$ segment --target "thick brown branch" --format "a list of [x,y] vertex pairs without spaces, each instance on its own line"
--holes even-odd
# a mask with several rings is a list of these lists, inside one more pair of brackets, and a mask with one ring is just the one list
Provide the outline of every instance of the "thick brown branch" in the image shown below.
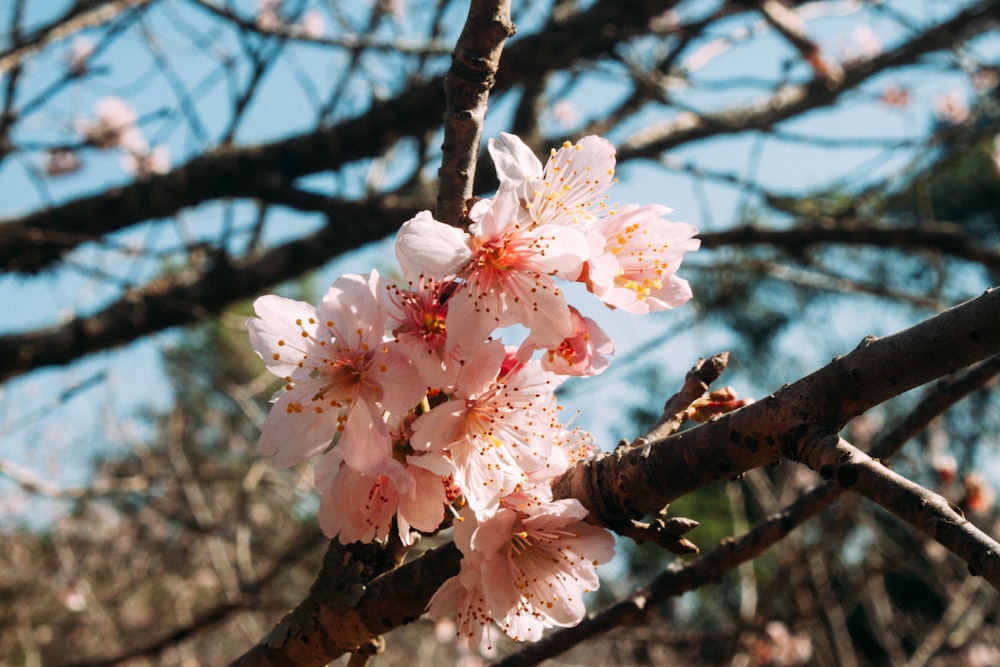
[[447,99],[444,122],[444,138],[442,146],[442,162],[439,171],[439,190],[435,218],[450,225],[459,225],[467,202],[473,195],[473,182],[490,91],[493,87],[504,43],[514,34],[514,27],[511,21],[509,0],[473,0],[462,32],[455,48],[451,67],[444,81]]
[[[293,664],[298,667],[321,666],[341,655],[351,651],[392,628],[411,622],[422,615],[431,597],[442,581],[458,573],[461,554],[452,542],[373,579],[365,585],[356,606],[343,606],[332,601],[328,594],[326,585],[319,580],[296,611],[298,621],[296,625],[279,626],[284,634],[279,638],[272,634],[233,663],[233,667],[282,667]],[[322,651],[309,651],[320,646]]]
[[791,456],[807,429],[821,425],[836,431],[850,419],[897,395],[1000,352],[1000,289],[992,289],[979,297],[896,334],[879,339],[868,337],[858,348],[808,376],[751,405],[706,424],[639,447],[620,450],[570,470],[554,487],[557,497],[577,497],[602,524],[613,526],[657,512],[673,500],[717,481],[735,478],[751,469]]
[[[984,346],[1000,352],[1000,332],[992,331],[982,345],[941,359],[932,358],[926,366],[885,384],[877,382],[861,398],[842,403],[829,400],[833,385],[850,395],[854,387],[841,376],[864,382],[866,378],[855,377],[851,370],[873,364],[877,374],[909,354],[918,359],[950,333],[961,336],[995,320],[1000,309],[1000,290],[992,290],[983,297],[894,336],[866,342],[861,348],[782,391],[772,399],[789,401],[791,413],[775,412],[777,405],[753,414],[754,405],[688,432],[708,434],[705,440],[693,444],[710,448],[712,462],[723,462],[734,450],[726,423],[742,414],[747,433],[768,432],[776,420],[794,433],[794,446],[807,427],[821,417],[833,422],[844,421],[869,406],[864,401],[880,402],[909,388],[974,362]],[[336,628],[344,629],[336,640],[336,651],[345,652],[386,631],[420,616],[439,584],[457,572],[461,553],[450,543],[370,582],[356,609],[324,611],[317,617],[325,637]],[[668,597],[718,580],[724,572],[756,556],[837,497],[839,489],[828,486],[814,492],[736,541],[725,543],[689,567],[663,574],[653,585],[620,604],[616,612],[582,623],[580,632],[599,633],[644,613],[643,609]],[[1000,357],[995,357],[954,381],[937,386],[903,429],[893,432],[894,442],[878,445],[883,451],[894,450],[921,420],[927,420],[997,373]],[[684,448],[668,447],[679,435],[639,449],[664,452],[659,456],[648,455],[638,465],[659,467],[660,478],[669,479],[673,466],[685,467]],[[245,665],[287,665],[285,651],[258,645],[236,664]],[[557,497],[571,497],[574,473],[592,466],[584,465],[571,472],[556,489]],[[617,457],[612,456],[594,470],[608,470],[609,498],[615,481],[611,476]],[[660,492],[641,485],[626,488],[630,496],[639,497]],[[585,486],[580,499],[593,506],[593,497]],[[304,632],[300,641],[316,642],[319,637]],[[804,407],[820,404],[817,414]],[[876,355],[889,357],[885,362],[878,362]]]

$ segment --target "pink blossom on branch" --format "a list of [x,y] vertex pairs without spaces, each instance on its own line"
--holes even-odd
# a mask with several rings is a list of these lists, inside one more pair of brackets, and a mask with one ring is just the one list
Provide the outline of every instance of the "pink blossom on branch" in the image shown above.
[[544,167],[528,146],[516,135],[501,133],[500,139],[490,139],[488,146],[502,184],[514,185],[534,224],[556,224],[573,226],[585,224],[594,218],[595,210],[602,215],[604,206],[603,197],[605,190],[614,183],[615,149],[606,139],[591,135],[583,138],[574,145],[567,141],[559,150],[553,149]]
[[335,448],[326,454],[316,468],[316,485],[322,495],[318,517],[321,528],[329,538],[338,537],[342,544],[357,542],[369,543],[374,539],[387,540],[391,531],[394,518],[397,523],[399,536],[403,544],[412,545],[411,527],[417,531],[434,532],[444,520],[447,501],[445,481],[441,476],[414,465],[405,465],[394,459],[385,460],[382,470],[368,474],[356,470],[346,463],[340,450]]
[[489,147],[502,183],[514,186],[533,222],[572,226],[586,233],[591,245],[588,250],[586,269],[580,278],[607,305],[637,314],[674,307],[691,299],[690,285],[675,275],[685,253],[699,249],[700,242],[692,238],[698,230],[690,224],[663,220],[662,215],[670,211],[666,207],[629,205],[617,210],[609,210],[604,201],[604,193],[614,183],[615,151],[609,142],[596,136],[585,137],[575,144],[565,143],[561,149],[553,150],[545,167],[517,136],[502,133],[500,139],[490,140]]
[[344,275],[333,284],[317,310],[305,303],[276,296],[263,296],[254,303],[258,317],[247,322],[252,344],[271,372],[286,380],[285,392],[278,397],[265,422],[260,442],[261,452],[274,457],[275,466],[290,466],[322,452],[336,435],[346,461],[359,471],[374,474],[391,456],[391,443],[382,413],[403,414],[417,404],[427,389],[409,358],[398,351],[394,342],[382,342],[386,315],[374,294],[379,275],[374,270],[370,276]]
[[[573,333],[563,340],[558,346],[545,350],[541,358],[542,368],[559,375],[574,376],[591,376],[600,374],[608,368],[610,363],[607,357],[614,353],[615,347],[613,341],[597,324],[593,319],[582,316],[576,308],[570,306],[570,313],[573,326]],[[530,357],[533,351],[539,348],[532,336],[528,336],[518,352],[518,356],[525,359]]]
[[675,275],[685,253],[697,250],[701,242],[693,237],[697,232],[695,227],[687,223],[666,221],[661,217],[671,210],[659,205],[643,206],[627,205],[596,222],[591,230],[592,249],[585,276],[588,288],[607,305],[633,313],[643,313],[676,307],[688,301],[692,295],[689,284]]
[[67,148],[54,148],[46,151],[44,166],[45,174],[51,177],[60,176],[76,172],[82,168],[83,164],[76,152]]
[[387,327],[398,343],[400,351],[411,358],[429,387],[448,390],[453,388],[463,360],[454,350],[448,348],[446,320],[450,298],[459,285],[454,281],[441,282],[431,278],[420,278],[406,289],[387,283],[381,292],[388,316]]
[[450,349],[459,348],[470,355],[494,329],[519,322],[533,331],[540,345],[556,346],[573,331],[568,306],[552,276],[576,279],[587,256],[587,240],[579,231],[558,225],[534,225],[527,215],[513,187],[501,187],[495,198],[478,202],[468,214],[474,221],[467,234],[433,219],[425,212],[404,224],[397,237],[396,254],[407,276],[424,275],[441,279],[452,275],[464,281],[450,298],[447,322]]
[[79,122],[77,128],[89,144],[100,149],[107,149],[127,144],[139,130],[136,126],[137,116],[133,108],[125,101],[117,97],[107,97],[99,100],[95,103],[94,108],[96,119],[92,121],[88,120]]
[[[615,149],[605,140],[591,135],[552,152],[544,165],[519,138],[505,134],[489,144],[501,183],[495,197],[479,201],[468,212],[468,230],[442,224],[425,210],[401,225],[394,248],[407,285],[393,285],[376,274],[343,276],[332,285],[319,307],[271,295],[255,301],[256,316],[248,324],[252,344],[271,372],[286,381],[263,427],[260,449],[282,467],[320,456],[314,480],[321,495],[319,521],[325,533],[344,542],[386,540],[395,529],[404,545],[412,543],[411,531],[433,532],[442,525],[447,507],[461,507],[454,537],[463,554],[460,574],[444,583],[431,602],[430,615],[438,620],[457,612],[457,631],[474,645],[488,639],[495,625],[517,640],[537,640],[545,627],[574,625],[584,616],[583,593],[598,586],[595,566],[612,558],[614,541],[606,531],[583,521],[587,511],[575,500],[553,501],[552,480],[598,451],[590,434],[561,424],[554,392],[567,375],[592,376],[606,370],[615,345],[596,323],[568,304],[557,279],[580,282],[608,306],[639,314],[678,306],[691,298],[690,286],[676,274],[685,253],[699,248],[695,227],[662,218],[670,210],[660,206],[607,207],[605,191],[614,183]],[[505,347],[496,330],[520,323],[529,330],[521,347]]]
[[149,150],[131,150],[121,157],[121,163],[123,170],[140,178],[144,178],[156,174],[164,174],[170,170],[170,153],[167,146],[157,146]]
[[551,451],[553,439],[561,431],[554,391],[563,379],[543,370],[538,362],[523,364],[506,373],[500,373],[506,354],[501,342],[495,341],[482,347],[465,365],[459,374],[453,399],[436,406],[413,422],[410,442],[415,451],[435,453],[419,459],[417,465],[429,466],[440,474],[452,474],[470,507],[482,518],[496,510],[502,498],[528,483],[528,473],[544,468]]
[[488,637],[489,622],[495,622],[516,641],[537,641],[546,627],[576,625],[586,613],[582,595],[599,587],[596,565],[609,561],[614,554],[614,540],[607,530],[584,522],[587,510],[574,498],[551,502],[528,513],[502,508],[485,521],[477,521],[472,512],[463,511],[455,528],[455,541],[463,555],[459,574],[445,582],[429,603],[429,615],[433,621],[457,612],[459,633],[474,647]]

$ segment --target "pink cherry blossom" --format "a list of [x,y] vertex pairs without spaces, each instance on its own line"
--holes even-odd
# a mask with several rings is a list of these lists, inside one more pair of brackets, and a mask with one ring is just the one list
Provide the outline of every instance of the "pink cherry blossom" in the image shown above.
[[699,249],[700,241],[692,238],[697,232],[695,227],[687,223],[667,221],[660,217],[671,210],[657,205],[645,206],[627,205],[597,222],[591,230],[592,249],[586,272],[586,281],[589,289],[607,305],[633,313],[643,313],[671,308],[682,304],[692,297],[689,283],[675,275],[685,253]]
[[614,553],[614,540],[606,530],[582,521],[588,512],[576,499],[553,501],[529,514],[503,508],[486,520],[477,521],[472,512],[463,511],[455,530],[455,543],[463,553],[460,574],[447,581],[430,602],[431,619],[440,618],[457,608],[460,632],[473,644],[480,641],[487,623],[494,620],[511,638],[520,641],[536,641],[546,627],[576,625],[586,613],[582,594],[599,586],[595,565],[609,561]]
[[82,162],[76,152],[67,148],[55,148],[47,150],[45,158],[44,166],[45,174],[51,177],[69,174],[80,170],[83,166]]
[[407,277],[423,275],[442,279],[453,275],[465,280],[450,298],[447,322],[449,348],[459,348],[467,355],[472,353],[493,330],[519,322],[533,331],[540,345],[557,345],[572,332],[572,323],[564,296],[552,276],[576,279],[588,252],[587,238],[579,231],[558,225],[534,225],[528,217],[513,186],[502,186],[495,198],[478,202],[469,213],[473,222],[467,233],[434,220],[427,211],[405,223],[397,236],[396,253]]
[[552,437],[552,447],[543,467],[527,474],[526,482],[512,493],[505,496],[501,501],[502,507],[532,514],[535,509],[545,506],[553,501],[551,482],[578,463],[591,459],[599,453],[600,449],[594,442],[592,434],[579,428],[568,430],[561,430]]
[[316,486],[321,490],[321,502],[318,516],[321,528],[329,538],[337,537],[342,544],[357,542],[369,543],[374,539],[386,540],[391,530],[393,518],[397,521],[399,536],[403,544],[410,545],[414,541],[410,528],[425,532],[432,532],[438,528],[444,519],[446,502],[445,481],[442,477],[420,467],[402,464],[394,459],[385,460],[383,469],[370,475],[356,470],[346,463],[340,450],[336,447],[323,457],[316,471]]
[[[694,226],[665,220],[666,207],[629,205],[609,210],[605,192],[614,183],[615,151],[609,142],[592,135],[553,151],[544,165],[519,138],[504,133],[489,146],[501,182],[496,195],[471,206],[468,230],[445,225],[424,210],[402,225],[394,245],[406,286],[381,279],[377,273],[343,276],[332,285],[319,307],[273,295],[259,298],[248,327],[252,344],[270,371],[286,382],[264,424],[259,447],[281,467],[319,456],[314,479],[320,494],[319,522],[325,534],[344,542],[386,540],[395,529],[404,544],[411,544],[415,533],[439,530],[448,510],[455,513],[455,541],[462,553],[460,572],[442,585],[429,604],[430,617],[438,622],[457,613],[456,632],[474,648],[490,641],[496,626],[516,640],[537,640],[546,627],[576,625],[585,613],[582,594],[599,586],[595,566],[613,557],[614,541],[608,532],[584,521],[587,511],[576,499],[553,499],[552,480],[599,452],[590,433],[561,424],[554,392],[567,375],[593,376],[606,370],[615,346],[597,324],[569,305],[556,279],[581,282],[608,306],[639,314],[677,306],[692,297],[688,283],[675,275],[685,253],[699,248]],[[529,329],[521,347],[505,346],[496,331],[516,323]],[[134,124],[115,141],[137,158],[150,153],[143,142],[126,145]],[[277,21],[278,0],[261,0],[259,18]]]
[[526,215],[513,186],[502,186],[494,199],[481,201],[469,213],[474,222],[470,227],[475,253],[465,275],[465,282],[451,299],[448,322],[451,345],[465,345],[467,350],[478,345],[493,329],[517,322],[531,330],[540,346],[556,345],[572,333],[572,323],[564,294],[554,281],[553,276],[572,280],[578,277],[588,252],[586,237],[580,231],[555,224],[534,224]]
[[553,149],[544,167],[528,146],[516,135],[501,133],[500,138],[490,140],[488,146],[502,184],[514,184],[534,224],[555,224],[572,226],[588,223],[594,216],[594,210],[603,215],[603,193],[614,183],[615,149],[607,140],[593,135],[584,137],[574,144],[566,141],[559,150]]
[[383,343],[383,329],[386,317],[373,292],[379,275],[373,271],[370,277],[355,275],[342,276],[332,285],[318,310],[306,303],[275,296],[263,296],[254,303],[258,317],[247,322],[252,345],[271,372],[286,380],[285,391],[276,401],[265,422],[260,442],[261,451],[281,467],[295,464],[323,451],[336,434],[346,461],[357,470],[370,475],[380,471],[391,455],[391,443],[382,411],[401,415],[419,402],[427,388],[408,357],[395,350],[395,343]]
[[557,420],[558,407],[553,393],[562,379],[545,371],[534,361],[518,366],[508,374],[498,376],[505,354],[502,344],[497,341],[484,346],[465,365],[459,374],[453,399],[437,406],[413,421],[410,444],[417,451],[433,452],[416,463],[442,474],[452,473],[469,506],[480,516],[487,516],[496,510],[502,498],[528,482],[528,473],[543,468],[550,453],[553,437],[562,430]]
[[[542,368],[559,375],[578,376],[590,376],[597,375],[605,371],[610,363],[606,356],[614,353],[614,343],[593,319],[582,316],[576,308],[570,306],[571,316],[573,324],[573,332],[556,347],[546,350],[541,358]],[[537,346],[530,335],[522,345],[518,355],[526,359]]]
[[430,387],[449,390],[453,387],[462,361],[454,351],[447,348],[447,335],[446,320],[448,309],[448,301],[459,284],[453,281],[440,282],[431,278],[421,278],[415,283],[411,283],[408,290],[387,283],[382,291],[388,316],[387,327],[399,343],[399,349],[410,357]]
[[87,37],[83,36],[77,36],[71,44],[70,50],[65,57],[66,64],[71,73],[75,76],[80,76],[86,73],[88,66],[88,62],[95,52],[95,45],[93,41]]
[[473,254],[471,239],[467,233],[460,229],[435,220],[429,211],[422,211],[402,225],[398,233],[395,248],[396,257],[405,277],[411,282],[416,282],[425,277],[443,280],[457,276],[471,262]]
[[492,648],[492,632],[495,627],[495,621],[489,612],[483,592],[477,581],[478,572],[470,567],[465,567],[460,574],[446,580],[433,595],[428,608],[428,617],[437,623],[456,615],[458,620],[456,635],[467,642],[468,647],[474,651],[483,646]]
[[911,97],[910,92],[908,89],[895,84],[891,84],[884,89],[878,100],[883,104],[890,107],[905,108],[910,105]]
[[279,12],[283,0],[258,0],[256,10],[255,25],[262,30],[269,31],[277,29],[281,24],[281,19]]
[[312,9],[305,12],[302,17],[299,24],[299,29],[303,37],[311,39],[317,39],[322,37],[326,29],[326,25],[321,12],[316,9]]
[[137,115],[129,104],[117,97],[108,97],[98,100],[94,105],[96,121],[83,121],[78,126],[79,131],[83,134],[87,142],[97,148],[106,149],[121,145],[131,132],[136,132]]
[[952,125],[959,125],[967,121],[971,114],[968,104],[962,92],[956,89],[951,89],[937,97],[934,103],[934,111],[938,119],[945,123]]
[[156,174],[162,174],[168,172],[170,168],[170,154],[168,146],[157,146],[150,150],[135,152],[129,152],[122,156],[121,162],[123,170],[140,178],[144,178]]

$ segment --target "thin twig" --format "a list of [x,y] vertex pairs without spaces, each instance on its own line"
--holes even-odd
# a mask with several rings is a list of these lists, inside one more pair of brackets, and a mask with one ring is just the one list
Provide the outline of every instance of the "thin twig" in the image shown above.
[[836,86],[843,78],[843,70],[837,63],[826,60],[822,57],[820,48],[806,33],[803,23],[794,10],[790,9],[777,0],[760,0],[758,4],[761,12],[767,21],[771,25],[794,47],[813,69],[817,76],[825,80],[832,86]]
[[712,383],[720,377],[728,364],[729,352],[725,351],[714,355],[706,359],[702,357],[686,375],[684,384],[680,391],[669,398],[665,403],[661,417],[650,431],[643,437],[634,441],[633,446],[663,438],[677,431],[687,419],[688,408],[707,391]]

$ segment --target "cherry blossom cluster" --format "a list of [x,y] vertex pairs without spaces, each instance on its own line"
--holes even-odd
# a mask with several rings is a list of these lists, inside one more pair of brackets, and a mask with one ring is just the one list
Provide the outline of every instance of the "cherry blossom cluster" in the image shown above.
[[[102,151],[117,149],[122,150],[121,163],[123,171],[141,178],[164,173],[170,170],[170,157],[168,148],[163,145],[151,147],[139,127],[137,114],[128,103],[117,97],[104,97],[94,104],[94,118],[78,118],[74,123],[74,129],[82,138],[85,144]],[[74,147],[57,147],[46,152],[45,171],[50,176],[61,176],[78,171],[83,164]],[[75,48],[68,61],[69,67],[84,70],[92,48],[85,44]]]
[[[614,344],[595,322],[567,303],[561,282],[578,282],[608,306],[637,314],[680,306],[692,296],[688,283],[675,275],[685,253],[699,248],[693,225],[665,220],[662,206],[608,206],[605,191],[614,181],[615,151],[608,141],[592,135],[553,151],[545,166],[517,136],[505,134],[488,144],[501,182],[495,197],[476,202],[468,211],[468,229],[448,226],[424,211],[402,225],[395,243],[402,278],[394,282],[377,273],[343,276],[334,282],[318,306],[273,295],[258,298],[248,326],[251,343],[270,371],[285,381],[263,426],[260,449],[281,467],[315,459],[315,481],[320,494],[319,523],[326,534],[345,542],[396,539],[410,545],[416,534],[434,532],[453,521],[456,543],[463,555],[460,573],[443,584],[429,604],[432,619],[457,615],[457,631],[475,647],[488,638],[494,624],[516,640],[536,640],[545,627],[574,625],[584,616],[583,593],[599,586],[595,566],[612,558],[614,542],[607,530],[584,522],[587,512],[577,499],[554,499],[551,481],[597,451],[589,433],[564,424],[554,392],[567,376],[594,376],[605,369]],[[519,346],[505,346],[498,331],[516,324],[525,334]]]

